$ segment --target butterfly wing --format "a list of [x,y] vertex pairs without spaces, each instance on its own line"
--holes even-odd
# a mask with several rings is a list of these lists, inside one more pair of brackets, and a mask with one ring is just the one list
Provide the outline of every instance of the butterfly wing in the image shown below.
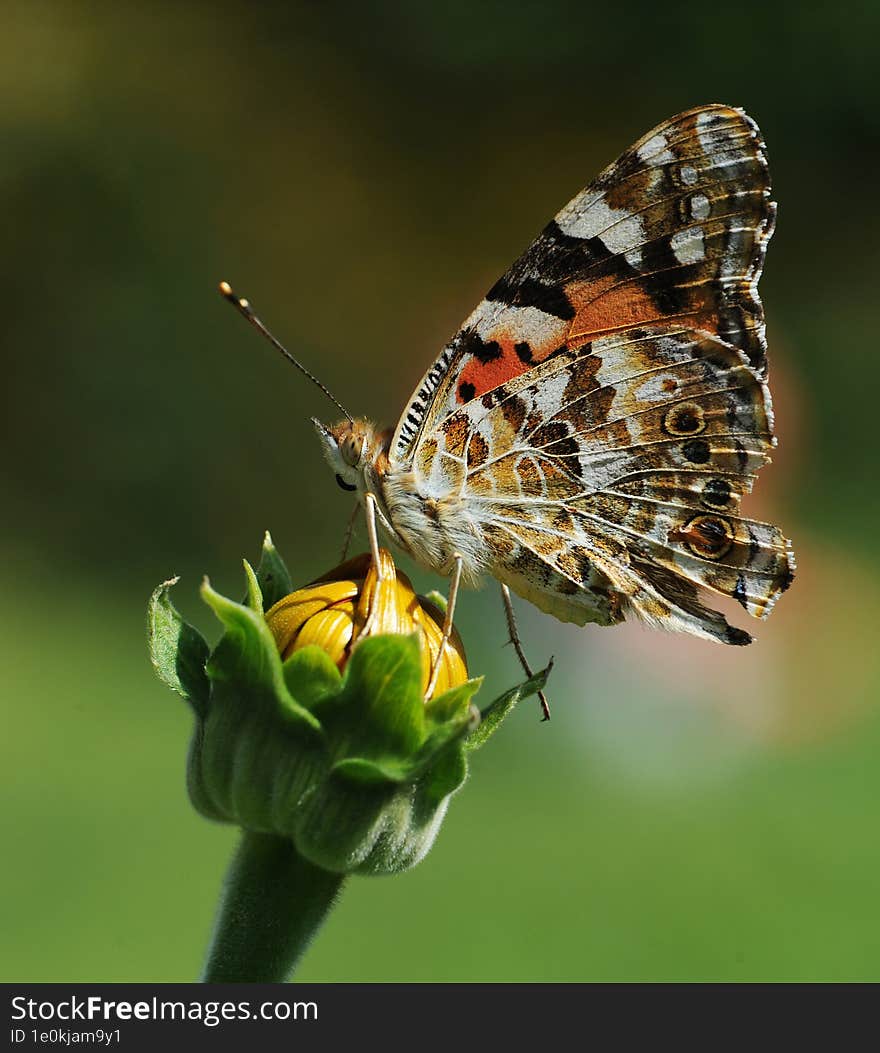
[[429,369],[401,419],[391,444],[391,460],[412,467],[416,484],[428,494],[456,493],[485,543],[486,570],[563,621],[617,623],[629,612],[658,624],[733,644],[752,639],[702,603],[701,588],[736,597],[750,614],[764,618],[792,577],[794,565],[787,542],[776,528],[739,516],[738,506],[773,444],[762,310],[756,287],[775,216],[763,143],[755,123],[739,110],[714,104],[676,116],[637,142],[560,212],[490,292]]
[[751,638],[701,602],[699,588],[735,597],[750,615],[764,618],[791,580],[794,566],[788,543],[777,528],[741,516],[739,506],[775,442],[768,388],[741,350],[706,331],[647,329],[603,336],[576,350],[568,350],[447,415],[430,441],[421,443],[414,464],[416,477],[428,492],[457,491],[485,540],[487,570],[543,609],[567,621],[613,623],[630,611],[650,622],[729,643],[748,643]]
[[645,325],[676,325],[712,332],[743,351],[760,375],[766,370],[763,314],[757,291],[766,245],[774,227],[775,205],[770,199],[768,170],[763,143],[756,124],[740,110],[714,104],[680,114],[654,129],[628,150],[561,211],[485,297],[423,377],[400,420],[391,444],[391,459],[400,462],[410,458],[420,437],[451,411],[531,369],[561,349],[579,346],[597,335]]

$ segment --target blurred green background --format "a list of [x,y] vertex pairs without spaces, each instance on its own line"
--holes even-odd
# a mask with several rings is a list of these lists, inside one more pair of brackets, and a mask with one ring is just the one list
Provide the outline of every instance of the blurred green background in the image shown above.
[[[540,726],[536,706],[522,706],[475,766],[428,861],[402,878],[353,880],[299,974],[310,980],[880,980],[878,797],[880,778],[876,422],[878,245],[878,8],[846,22],[827,5],[667,5],[558,2],[161,5],[144,3],[6,3],[0,50],[0,214],[3,218],[2,602],[3,725],[1,777],[5,852],[0,979],[26,981],[186,980],[196,976],[234,831],[198,819],[185,798],[183,772],[190,721],[183,704],[154,681],[145,651],[145,600],[156,582],[180,572],[177,604],[207,632],[216,632],[195,594],[204,571],[223,592],[242,590],[241,555],[256,558],[267,526],[301,580],[335,564],[350,505],[323,465],[308,417],[331,416],[320,394],[280,361],[215,294],[216,281],[227,277],[349,406],[390,424],[431,358],[488,287],[556,209],[634,139],[672,113],[711,100],[743,105],[760,123],[768,143],[780,216],[763,283],[781,448],[748,507],[781,523],[794,540],[801,574],[751,649],[729,649],[634,628],[573,630],[520,605],[523,636],[535,662],[554,652],[553,722]],[[464,597],[460,621],[474,671],[487,673],[486,699],[518,679],[494,587]]]

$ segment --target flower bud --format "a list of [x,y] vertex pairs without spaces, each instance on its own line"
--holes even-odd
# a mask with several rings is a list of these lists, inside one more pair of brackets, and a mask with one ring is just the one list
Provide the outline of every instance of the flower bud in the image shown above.
[[315,866],[336,873],[394,873],[414,865],[429,851],[453,794],[467,778],[469,752],[484,745],[519,699],[543,688],[547,671],[503,695],[480,714],[470,702],[481,681],[468,679],[462,640],[454,632],[444,649],[436,689],[426,701],[424,694],[441,643],[443,615],[436,605],[416,595],[387,552],[381,551],[381,568],[374,567],[368,554],[358,557],[294,592],[287,570],[267,534],[257,574],[245,563],[249,594],[242,604],[221,595],[205,580],[201,595],[225,629],[213,651],[193,627],[185,623],[170,601],[171,580],[155,590],[150,605],[150,658],[163,682],[189,701],[196,720],[189,756],[188,788],[192,804],[206,817],[236,824],[255,834],[268,834],[291,840],[300,856]]

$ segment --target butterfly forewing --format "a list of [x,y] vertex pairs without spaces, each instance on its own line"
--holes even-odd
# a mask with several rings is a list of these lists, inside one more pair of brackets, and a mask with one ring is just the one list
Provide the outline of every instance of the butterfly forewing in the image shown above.
[[756,287],[775,217],[764,146],[755,123],[739,109],[714,104],[678,115],[644,136],[566,206],[491,290],[427,372],[401,418],[392,443],[392,456],[403,459],[412,448],[415,439],[435,418],[528,370],[564,346],[576,346],[596,334],[640,325],[675,324],[712,331],[744,351],[759,373],[765,370],[764,321]]

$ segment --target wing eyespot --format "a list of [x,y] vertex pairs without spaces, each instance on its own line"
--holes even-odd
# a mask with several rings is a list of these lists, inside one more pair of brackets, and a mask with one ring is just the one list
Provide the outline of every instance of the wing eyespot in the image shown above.
[[672,540],[683,541],[695,556],[718,561],[730,551],[734,540],[733,528],[728,521],[718,515],[698,515],[689,520],[684,527],[673,532],[670,536]]
[[663,418],[662,425],[664,431],[673,437],[697,435],[705,429],[706,425],[705,417],[702,409],[698,404],[691,402],[676,405],[669,409]]

